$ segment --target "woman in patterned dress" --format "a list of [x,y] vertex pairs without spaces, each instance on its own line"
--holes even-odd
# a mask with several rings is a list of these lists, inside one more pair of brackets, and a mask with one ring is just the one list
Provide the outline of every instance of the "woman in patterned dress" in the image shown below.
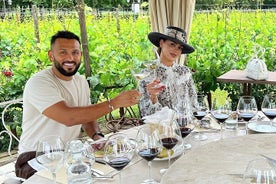
[[183,54],[188,54],[193,52],[194,48],[186,43],[186,32],[182,29],[177,27],[169,26],[165,29],[165,33],[153,32],[149,33],[148,38],[158,49],[159,58],[153,61],[144,71],[150,73],[147,77],[139,82],[139,90],[142,94],[142,98],[140,100],[139,105],[141,117],[152,114],[163,107],[167,106],[172,109],[180,113],[185,111],[192,118],[192,109],[197,103],[197,95],[191,71],[187,66],[180,65],[175,61]]

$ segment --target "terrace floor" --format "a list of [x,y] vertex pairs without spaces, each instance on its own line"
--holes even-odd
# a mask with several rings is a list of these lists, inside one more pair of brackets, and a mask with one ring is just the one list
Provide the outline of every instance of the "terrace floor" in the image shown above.
[[14,167],[15,161],[17,157],[17,150],[13,150],[12,152],[12,156],[13,157],[9,156],[8,152],[6,152],[0,153],[0,183],[2,184],[7,178],[11,178],[16,177],[15,175],[15,171]]

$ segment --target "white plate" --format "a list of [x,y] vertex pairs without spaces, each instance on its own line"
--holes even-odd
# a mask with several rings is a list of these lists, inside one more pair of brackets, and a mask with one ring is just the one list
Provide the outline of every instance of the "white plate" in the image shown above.
[[[184,150],[183,145],[180,145],[178,146],[174,148],[173,147],[174,152],[172,156],[171,154],[171,159],[175,158],[179,156],[183,153]],[[168,157],[161,158],[157,158],[157,157],[153,160],[155,161],[159,161],[168,160]]]
[[270,125],[270,122],[266,121],[264,122],[261,121],[257,122],[252,122],[248,124],[248,128],[251,130],[258,132],[265,133],[275,133],[276,131],[276,127],[275,125],[273,126]]

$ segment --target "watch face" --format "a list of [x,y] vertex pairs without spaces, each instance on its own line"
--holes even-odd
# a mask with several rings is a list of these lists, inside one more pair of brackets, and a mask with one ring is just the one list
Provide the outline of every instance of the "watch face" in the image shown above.
[[92,135],[92,139],[97,135],[99,135],[103,137],[105,136],[100,132],[96,132]]

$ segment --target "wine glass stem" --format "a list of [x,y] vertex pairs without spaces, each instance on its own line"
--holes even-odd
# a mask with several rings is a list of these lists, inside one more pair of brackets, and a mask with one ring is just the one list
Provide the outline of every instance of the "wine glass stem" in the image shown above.
[[119,184],[122,184],[121,171],[119,173]]
[[168,158],[168,169],[170,166],[170,161],[171,157],[170,159],[171,155],[170,154],[171,150],[169,149],[167,150]]
[[56,173],[54,172],[52,172],[53,182],[53,184],[56,184]]
[[[201,132],[199,130],[199,140],[202,139],[203,136]],[[199,123],[200,127],[203,126],[202,121],[202,120],[203,119],[199,120],[199,122],[200,124]]]
[[148,164],[148,178],[151,179],[151,161],[149,161]]
[[220,139],[224,139],[223,138],[222,125],[222,124],[221,122],[220,125]]
[[246,135],[248,134],[248,122],[246,121],[245,123]]

